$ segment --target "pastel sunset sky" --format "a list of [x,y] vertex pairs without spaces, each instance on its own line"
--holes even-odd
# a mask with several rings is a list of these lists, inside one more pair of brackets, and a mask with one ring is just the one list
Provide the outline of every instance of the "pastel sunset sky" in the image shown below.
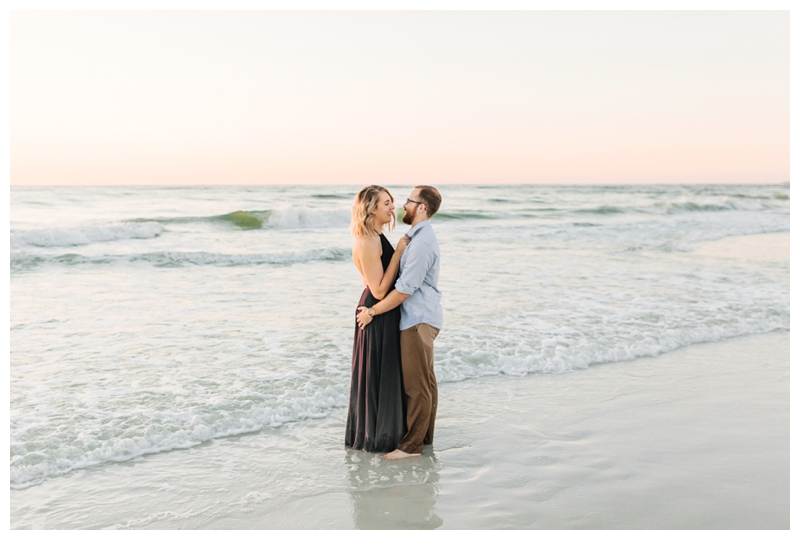
[[412,12],[316,11],[17,11],[11,13],[11,185],[119,184],[134,185],[238,184],[493,183],[768,183],[789,181],[789,11],[570,11],[416,11]]

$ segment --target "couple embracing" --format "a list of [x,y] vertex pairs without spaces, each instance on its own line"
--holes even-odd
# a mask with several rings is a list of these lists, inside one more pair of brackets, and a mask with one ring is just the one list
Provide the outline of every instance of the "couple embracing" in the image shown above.
[[396,221],[394,199],[386,188],[374,185],[363,188],[356,196],[352,210],[351,231],[354,237],[353,260],[366,286],[357,307],[352,364],[352,378],[345,441],[346,447],[373,452],[388,453],[382,458],[394,460],[421,455],[423,444],[432,444],[438,397],[433,361],[433,345],[443,321],[438,282],[440,259],[438,243],[429,219],[440,209],[441,197],[437,189],[430,186],[415,186],[404,205],[403,221],[412,228],[399,240],[396,251],[382,233],[384,229],[393,230]]

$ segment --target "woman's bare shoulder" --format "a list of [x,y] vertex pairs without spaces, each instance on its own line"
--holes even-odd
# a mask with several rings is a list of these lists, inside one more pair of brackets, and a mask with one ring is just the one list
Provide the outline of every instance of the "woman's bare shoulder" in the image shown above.
[[354,247],[360,248],[371,249],[380,248],[381,244],[380,237],[376,236],[360,236],[354,238]]
[[376,255],[380,257],[382,250],[380,239],[378,236],[369,237],[365,236],[355,237],[354,240],[353,250],[354,254],[370,256],[371,255]]

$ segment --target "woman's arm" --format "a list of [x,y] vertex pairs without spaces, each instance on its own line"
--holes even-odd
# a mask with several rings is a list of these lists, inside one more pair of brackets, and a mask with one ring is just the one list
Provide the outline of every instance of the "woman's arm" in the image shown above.
[[385,297],[396,277],[399,270],[400,262],[402,255],[410,240],[408,236],[403,236],[398,242],[397,248],[394,253],[379,285],[377,291],[371,289],[373,296],[379,300],[381,300]]
[[379,238],[371,237],[369,238],[357,238],[354,244],[354,258],[358,261],[357,265],[361,271],[363,277],[373,296],[379,300],[383,299],[397,276],[401,256],[408,242],[407,236],[398,243],[398,248],[395,252],[385,272],[383,270],[381,260],[381,247]]

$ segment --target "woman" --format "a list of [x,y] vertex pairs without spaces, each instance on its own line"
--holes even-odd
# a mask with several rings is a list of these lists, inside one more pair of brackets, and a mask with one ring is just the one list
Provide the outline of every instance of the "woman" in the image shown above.
[[[353,350],[351,388],[345,440],[346,447],[373,452],[389,452],[394,450],[406,432],[405,405],[400,358],[399,331],[400,307],[377,317],[362,330],[356,323]],[[394,230],[396,218],[393,198],[386,188],[374,185],[363,188],[356,196],[352,210],[351,231],[354,237],[353,260],[366,286],[356,309],[361,306],[371,307],[382,299],[394,288],[401,256],[410,239],[404,236],[399,242],[395,251],[382,233],[383,229]]]

